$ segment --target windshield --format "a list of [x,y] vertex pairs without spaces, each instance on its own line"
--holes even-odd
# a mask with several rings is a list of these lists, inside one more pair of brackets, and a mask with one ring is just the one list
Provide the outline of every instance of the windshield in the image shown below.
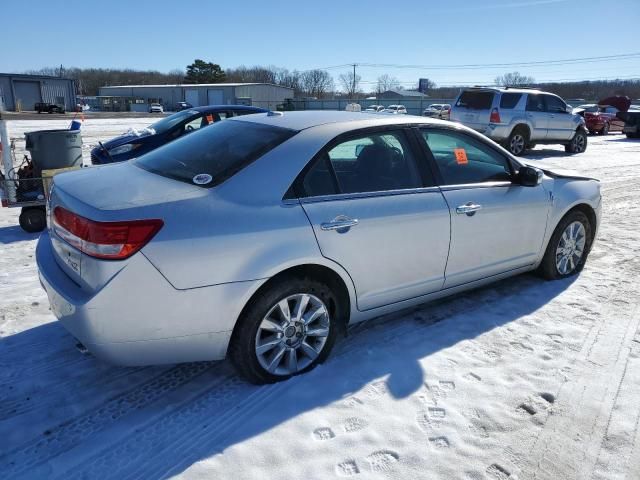
[[[151,125],[148,128],[152,130],[157,134],[163,133],[169,130],[181,122],[187,120],[188,118],[196,116],[200,114],[197,110],[185,110],[166,117]],[[152,106],[156,106],[154,103]]]
[[239,171],[295,134],[295,131],[278,127],[241,121],[225,121],[215,123],[204,129],[199,130],[139,157],[134,163],[139,167],[157,174],[188,183],[210,187],[219,184]]

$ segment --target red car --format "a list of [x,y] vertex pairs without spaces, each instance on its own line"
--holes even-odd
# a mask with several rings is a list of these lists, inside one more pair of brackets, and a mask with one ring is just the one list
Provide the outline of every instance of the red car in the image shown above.
[[622,132],[625,123],[615,115],[619,112],[626,112],[629,108],[631,101],[629,97],[623,96],[615,96],[613,97],[608,97],[599,101],[598,104],[582,105],[575,110],[576,113],[584,117],[587,129],[591,134],[596,133],[605,135],[612,131]]

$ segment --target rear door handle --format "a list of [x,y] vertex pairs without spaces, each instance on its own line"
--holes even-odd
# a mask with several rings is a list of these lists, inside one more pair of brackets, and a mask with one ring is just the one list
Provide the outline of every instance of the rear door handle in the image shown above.
[[358,219],[354,219],[343,215],[339,215],[329,222],[325,222],[321,223],[321,229],[325,231],[338,230],[346,231],[352,227],[357,226],[359,222]]
[[482,209],[482,205],[476,204],[469,202],[470,203],[456,207],[456,213],[460,215],[465,214],[469,216],[473,216],[474,215],[476,211]]

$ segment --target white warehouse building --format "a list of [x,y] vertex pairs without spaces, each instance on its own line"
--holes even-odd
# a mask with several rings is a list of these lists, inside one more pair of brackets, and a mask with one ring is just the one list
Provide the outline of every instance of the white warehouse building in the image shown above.
[[165,110],[174,110],[177,102],[187,102],[194,106],[219,105],[248,105],[273,110],[287,98],[293,98],[295,92],[291,88],[265,83],[220,83],[218,84],[194,84],[110,86],[100,87],[98,95],[108,97],[133,97],[137,100],[131,104],[131,110],[146,110],[150,103],[161,103]]

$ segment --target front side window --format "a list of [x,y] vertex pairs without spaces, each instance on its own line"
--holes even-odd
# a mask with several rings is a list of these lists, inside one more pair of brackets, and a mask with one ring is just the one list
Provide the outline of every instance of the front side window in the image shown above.
[[550,95],[545,95],[546,107],[546,111],[552,113],[566,113],[566,105],[560,98]]
[[373,133],[340,142],[321,154],[314,165],[302,179],[302,196],[308,196],[373,192],[417,188],[423,187],[422,182],[416,163],[403,131],[395,131],[386,133]]
[[[219,184],[294,135],[295,131],[283,128],[241,121],[217,122],[190,135],[189,134],[139,157],[135,162],[137,166],[154,173],[188,183],[194,183],[207,187]],[[200,179],[211,176],[210,182],[195,181],[196,177]]]
[[456,185],[511,180],[511,169],[507,158],[485,145],[480,141],[464,133],[446,130],[422,130],[422,134],[433,156],[442,177],[444,185]]

